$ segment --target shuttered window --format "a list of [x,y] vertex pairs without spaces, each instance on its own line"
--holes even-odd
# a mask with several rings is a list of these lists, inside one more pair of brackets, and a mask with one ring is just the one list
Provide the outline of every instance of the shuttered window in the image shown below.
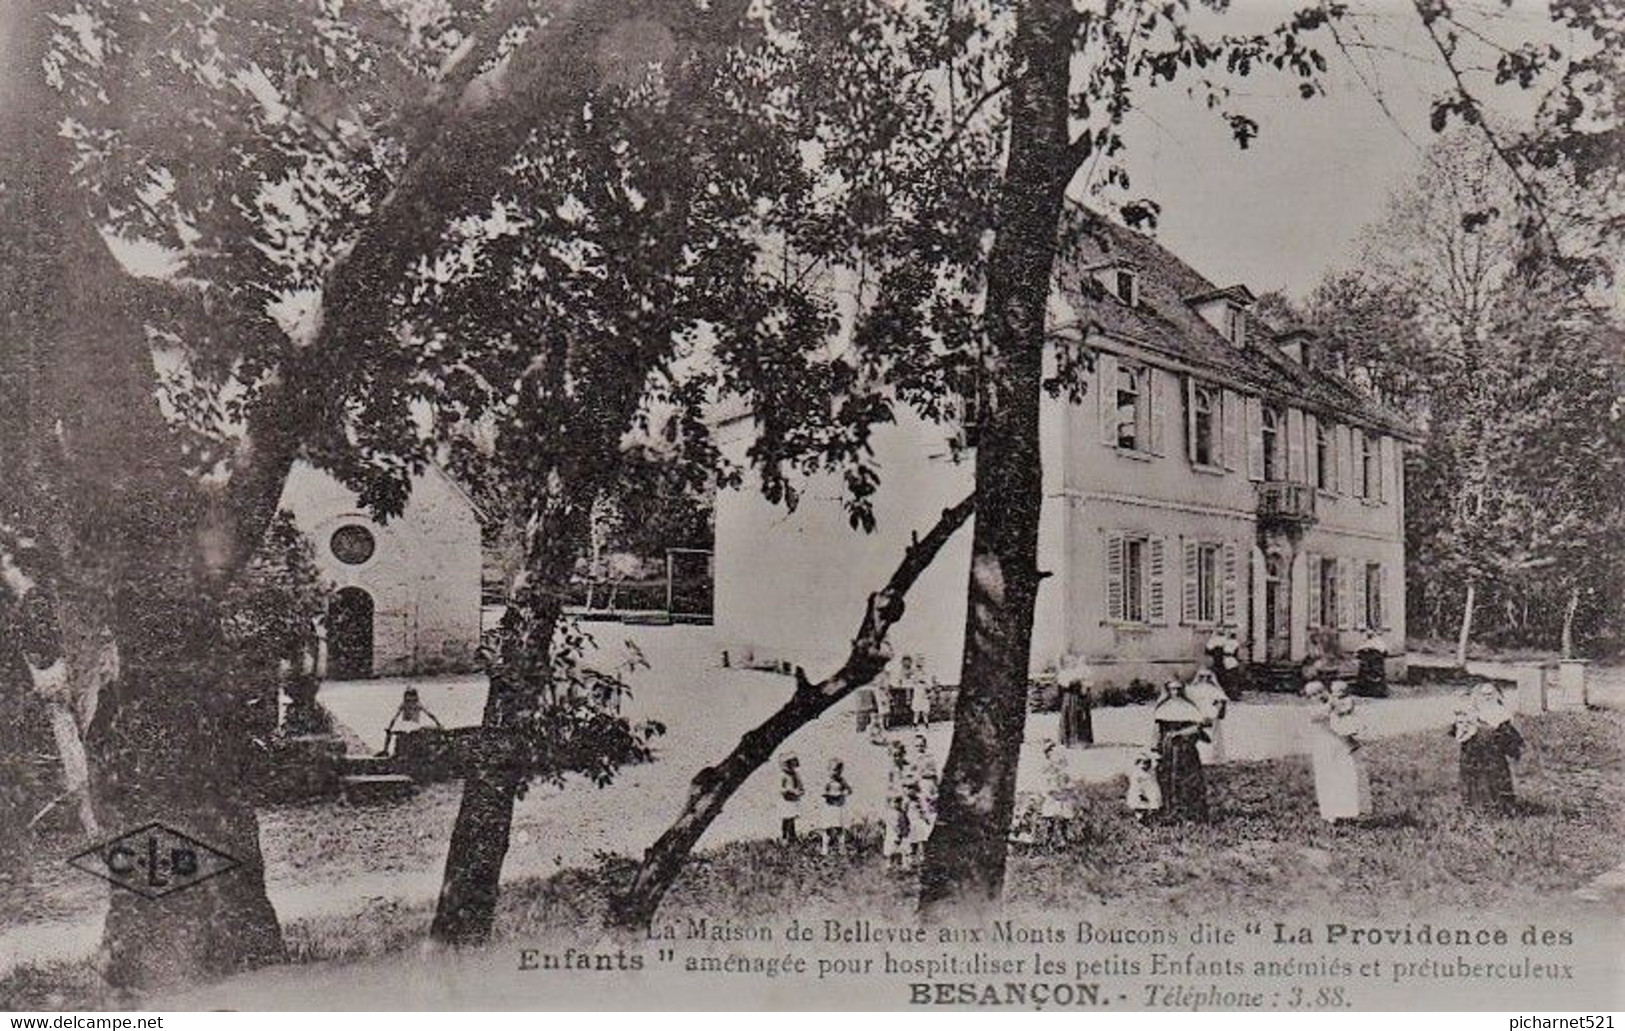
[[1361,497],[1370,500],[1381,501],[1381,473],[1377,450],[1376,438],[1363,431],[1357,431],[1357,444],[1359,451],[1359,463],[1358,492]]
[[1123,619],[1128,622],[1144,622],[1146,617],[1145,596],[1146,541],[1142,538],[1124,538],[1123,555],[1125,598]]
[[1220,466],[1223,436],[1221,393],[1219,389],[1188,377],[1185,381],[1186,389],[1186,411],[1187,457],[1192,464],[1205,467]]
[[1321,607],[1320,622],[1323,627],[1334,628],[1340,626],[1340,588],[1337,558],[1322,557],[1320,573],[1321,595]]
[[1335,489],[1336,475],[1336,459],[1333,444],[1333,428],[1320,418],[1312,418],[1312,437],[1315,484],[1318,489],[1331,491]]
[[1111,533],[1106,538],[1107,615],[1110,622],[1149,624],[1166,623],[1167,565],[1165,557],[1166,543],[1163,538],[1141,534]]
[[1115,401],[1115,443],[1117,447],[1130,450],[1149,449],[1148,419],[1143,416],[1148,402],[1145,369],[1121,364],[1118,368]]
[[1224,577],[1225,546],[1219,543],[1199,541],[1185,541],[1183,551],[1183,623],[1195,625],[1216,624],[1221,620],[1226,584]]
[[1311,627],[1335,628],[1348,625],[1339,568],[1340,560],[1336,558],[1311,554],[1308,558],[1309,586],[1309,618]]
[[1287,454],[1285,437],[1287,420],[1282,410],[1276,407],[1265,405],[1261,412],[1261,478],[1265,481],[1280,481],[1286,479],[1285,459]]
[[1375,630],[1384,627],[1382,601],[1384,581],[1382,564],[1378,563],[1367,563],[1364,571],[1365,597],[1365,624],[1368,629]]

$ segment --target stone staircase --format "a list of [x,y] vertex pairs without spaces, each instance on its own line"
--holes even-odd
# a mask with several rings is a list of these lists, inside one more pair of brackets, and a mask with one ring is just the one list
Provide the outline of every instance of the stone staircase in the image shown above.
[[411,797],[417,789],[412,777],[397,770],[393,759],[385,756],[350,755],[345,757],[341,765],[339,784],[340,798],[345,803],[358,805],[391,802]]
[[1289,661],[1276,661],[1255,663],[1248,667],[1249,681],[1248,686],[1250,690],[1276,693],[1288,693],[1295,694],[1301,691],[1304,683],[1301,664]]

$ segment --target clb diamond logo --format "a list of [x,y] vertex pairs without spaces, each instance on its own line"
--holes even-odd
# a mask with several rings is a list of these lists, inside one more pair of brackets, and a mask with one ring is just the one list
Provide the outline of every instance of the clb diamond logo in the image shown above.
[[229,871],[240,865],[237,860],[176,830],[155,822],[131,831],[81,852],[69,860],[70,865],[149,899],[156,899],[196,885],[210,878]]

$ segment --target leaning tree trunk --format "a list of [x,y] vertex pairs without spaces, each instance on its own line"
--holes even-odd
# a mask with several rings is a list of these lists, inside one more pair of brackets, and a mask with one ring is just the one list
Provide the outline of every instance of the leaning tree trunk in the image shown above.
[[798,668],[793,696],[768,719],[742,736],[736,747],[718,765],[701,770],[692,780],[689,796],[679,817],[646,852],[630,886],[612,901],[609,922],[623,928],[647,927],[691,851],[734,793],[758,770],[791,735],[878,675],[887,662],[886,635],[903,614],[906,594],[974,509],[971,497],[944,511],[935,526],[922,538],[916,537],[884,587],[871,596],[846,661],[835,674],[817,683],[809,682]]
[[1463,612],[1458,635],[1455,659],[1457,669],[1465,669],[1476,605],[1476,582],[1469,580],[1467,587]]
[[920,886],[922,912],[931,919],[986,906],[1001,897],[1020,748],[1024,732],[1031,637],[1038,586],[1037,546],[1042,497],[1039,430],[1046,314],[1066,189],[1080,161],[1068,137],[1069,64],[1078,16],[1067,0],[1030,0],[1017,6],[1009,152],[999,204],[997,234],[989,257],[984,366],[986,416],[980,429],[974,469],[979,506],[973,537],[964,650],[952,742],[943,773],[937,822],[927,843]]

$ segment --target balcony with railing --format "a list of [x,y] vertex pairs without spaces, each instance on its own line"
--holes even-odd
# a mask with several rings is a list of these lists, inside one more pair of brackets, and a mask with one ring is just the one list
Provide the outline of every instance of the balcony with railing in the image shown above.
[[1311,484],[1283,481],[1267,481],[1257,483],[1257,518],[1263,527],[1302,527],[1316,522],[1316,491]]

